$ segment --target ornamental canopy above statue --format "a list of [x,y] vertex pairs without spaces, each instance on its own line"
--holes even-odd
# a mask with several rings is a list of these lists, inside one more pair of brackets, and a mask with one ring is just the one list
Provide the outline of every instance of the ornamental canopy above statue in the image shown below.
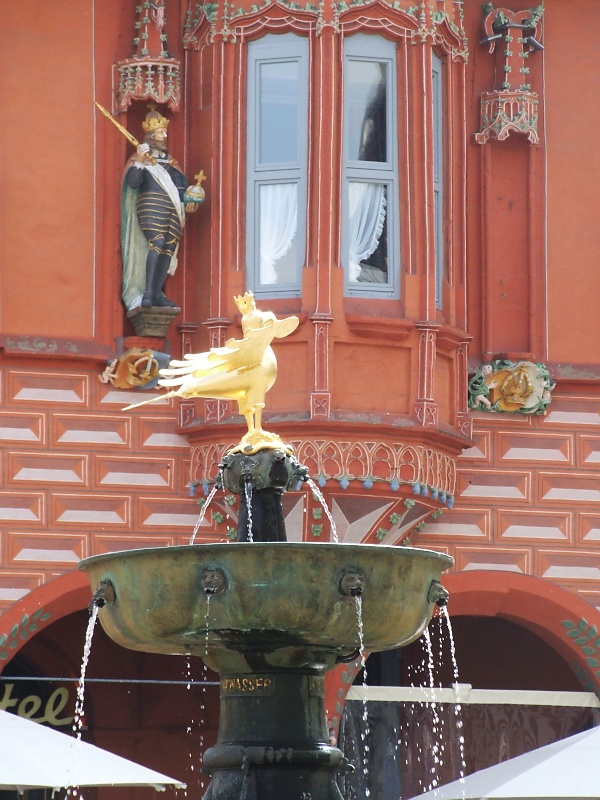
[[167,43],[165,9],[166,0],[155,0],[151,3],[140,3],[137,7],[138,19],[135,24],[134,51],[132,57],[114,65],[114,81],[117,88],[114,111],[126,111],[133,101],[151,101],[167,104],[171,111],[179,111],[181,96],[181,77],[180,62],[170,56]]

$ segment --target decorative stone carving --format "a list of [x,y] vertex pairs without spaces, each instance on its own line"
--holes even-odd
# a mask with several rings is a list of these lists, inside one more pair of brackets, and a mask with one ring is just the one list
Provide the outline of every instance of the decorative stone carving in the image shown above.
[[98,377],[102,383],[109,383],[117,388],[131,390],[132,388],[148,390],[156,386],[159,378],[159,370],[167,365],[170,357],[167,353],[147,349],[131,348],[117,358],[111,359],[104,370]]
[[[360,482],[363,488],[368,490],[378,483],[387,483],[393,491],[398,491],[401,486],[410,486],[412,493],[427,497],[446,505],[453,505],[456,481],[456,460],[440,451],[402,442],[389,443],[381,441],[366,442],[328,439],[307,439],[290,441],[299,461],[307,466],[309,475],[322,488],[335,481],[343,489],[347,489],[354,480]],[[218,475],[217,466],[231,446],[230,442],[216,442],[192,447],[190,482],[207,486],[214,482]]]
[[481,132],[474,135],[477,143],[484,144],[491,138],[495,138],[501,141],[505,140],[511,131],[524,134],[532,144],[537,144],[539,140],[537,127],[538,117],[538,103],[537,94],[528,92],[514,91],[494,91],[481,94]]
[[181,95],[180,61],[170,57],[168,50],[165,21],[165,0],[145,0],[137,6],[138,20],[135,25],[136,33],[133,42],[135,50],[132,57],[116,64],[114,68],[117,91],[114,110],[125,111],[134,100],[151,100],[157,103],[167,104],[172,111],[179,110]]
[[[483,3],[484,16],[483,24],[485,37],[481,42],[488,44],[490,53],[496,52],[496,73],[501,84],[492,91],[483,93],[481,99],[481,131],[474,136],[477,143],[484,144],[491,138],[505,140],[511,131],[525,134],[532,144],[538,143],[538,94],[530,89],[528,58],[543,47],[540,41],[543,6],[517,12],[504,8],[495,9],[491,3]],[[504,42],[504,49],[495,46]]]
[[525,361],[513,362],[506,360],[495,360],[481,366],[469,382],[469,408],[480,411],[528,414],[544,414],[551,401],[551,393],[556,385],[551,381],[547,368],[542,364]]

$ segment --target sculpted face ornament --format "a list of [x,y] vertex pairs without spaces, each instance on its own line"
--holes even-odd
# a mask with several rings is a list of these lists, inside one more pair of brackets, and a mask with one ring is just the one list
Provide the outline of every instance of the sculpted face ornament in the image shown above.
[[355,597],[361,596],[363,592],[363,576],[358,570],[346,570],[340,582],[340,591],[343,595]]
[[96,590],[88,607],[90,612],[94,606],[100,608],[104,607],[107,603],[111,604],[115,602],[116,598],[116,595],[114,587],[112,583],[109,579],[103,579]]
[[227,583],[226,578],[222,570],[218,568],[212,569],[208,568],[203,571],[200,580],[201,587],[207,596],[219,594],[223,592],[227,587]]
[[428,603],[435,603],[439,608],[446,606],[449,600],[449,593],[442,584],[435,580],[433,580],[429,587],[428,596]]

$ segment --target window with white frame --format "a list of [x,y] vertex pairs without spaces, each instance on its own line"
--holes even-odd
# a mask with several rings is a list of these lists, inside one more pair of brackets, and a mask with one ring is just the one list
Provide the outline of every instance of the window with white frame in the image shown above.
[[399,291],[399,233],[398,202],[395,44],[381,37],[361,33],[346,38],[344,45],[344,123],[342,256],[345,272],[345,292],[349,295],[397,296]]
[[275,297],[300,295],[301,290],[301,272],[305,256],[306,224],[306,191],[308,111],[308,41],[291,33],[270,34],[248,45],[247,201],[247,277],[249,286],[255,294]]
[[443,299],[443,283],[445,275],[444,216],[444,144],[443,73],[442,69],[443,65],[442,59],[433,51],[432,56],[432,109],[433,131],[433,184],[434,218],[435,266],[435,302],[438,309],[442,309]]

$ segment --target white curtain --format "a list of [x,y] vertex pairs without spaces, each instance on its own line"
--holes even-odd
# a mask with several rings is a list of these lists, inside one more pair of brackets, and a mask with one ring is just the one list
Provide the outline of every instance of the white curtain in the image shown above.
[[291,247],[297,228],[297,184],[264,184],[260,186],[260,257],[259,280],[261,284],[268,284],[277,283],[278,275],[275,266],[276,262],[284,256]]
[[386,210],[385,185],[378,183],[370,183],[349,181],[349,278],[351,282],[357,282],[361,271],[360,262],[368,258],[377,248],[384,226]]

